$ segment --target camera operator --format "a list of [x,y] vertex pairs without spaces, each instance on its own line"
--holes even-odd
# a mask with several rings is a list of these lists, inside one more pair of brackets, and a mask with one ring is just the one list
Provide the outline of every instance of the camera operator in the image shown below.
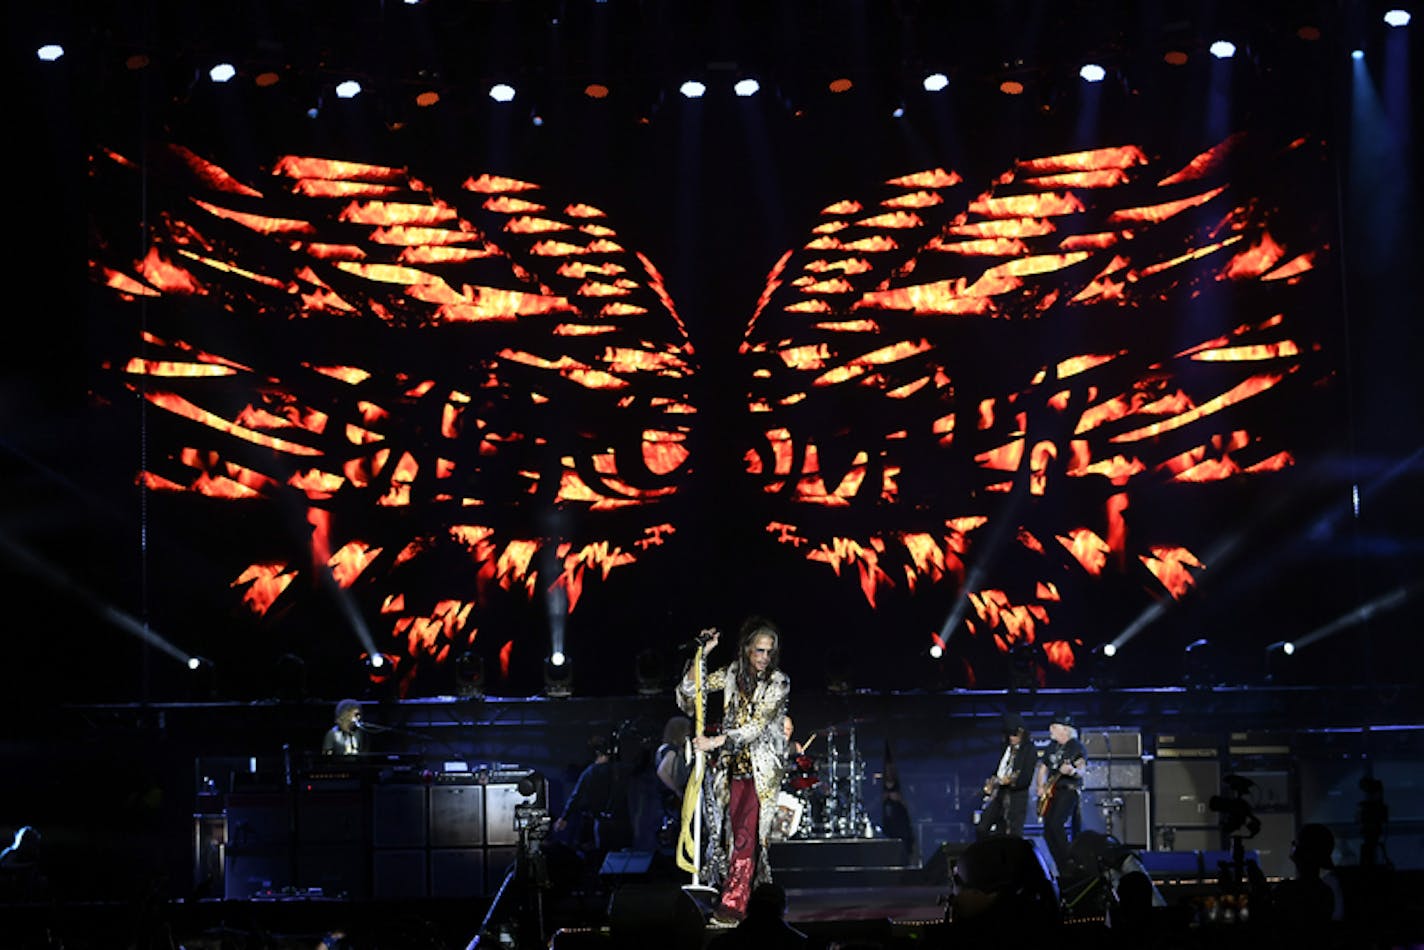
[[591,868],[597,869],[608,852],[629,848],[632,842],[632,827],[629,807],[627,774],[617,758],[617,750],[607,737],[595,736],[589,741],[595,758],[580,774],[563,812],[554,825],[554,831],[562,833],[572,827],[572,844]]

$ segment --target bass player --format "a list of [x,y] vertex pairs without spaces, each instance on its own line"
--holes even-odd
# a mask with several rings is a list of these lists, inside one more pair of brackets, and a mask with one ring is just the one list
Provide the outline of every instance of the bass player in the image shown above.
[[1051,721],[1049,727],[1050,742],[1040,757],[1033,782],[1038,814],[1043,821],[1043,836],[1060,874],[1067,868],[1070,841],[1069,826],[1077,816],[1087,751],[1079,741],[1075,722],[1069,714],[1057,714]]
[[1029,799],[1029,788],[1034,775],[1037,754],[1021,716],[1017,713],[1011,712],[1004,715],[1003,724],[1005,739],[995,772],[984,783],[984,801],[981,808],[975,837],[981,840],[994,836],[1022,837]]

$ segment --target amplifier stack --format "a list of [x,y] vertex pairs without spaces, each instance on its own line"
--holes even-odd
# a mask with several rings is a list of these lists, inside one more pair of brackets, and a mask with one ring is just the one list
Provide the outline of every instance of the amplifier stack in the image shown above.
[[1157,737],[1157,748],[1152,770],[1155,795],[1152,826],[1154,849],[1164,851],[1215,851],[1223,847],[1218,815],[1209,807],[1211,798],[1219,794],[1222,786],[1220,740],[1214,736],[1162,734]]
[[224,802],[225,837],[222,886],[227,899],[245,899],[262,894],[362,898],[466,897],[487,895],[497,890],[519,847],[515,810],[519,804],[545,803],[548,794],[544,778],[528,769],[450,774],[324,774],[303,776],[292,789],[274,787],[233,792]]
[[1080,730],[1079,737],[1088,753],[1081,804],[1082,828],[1110,835],[1129,847],[1143,849],[1151,847],[1150,812],[1151,795],[1146,785],[1143,764],[1143,744],[1141,731],[1117,727],[1095,730]]

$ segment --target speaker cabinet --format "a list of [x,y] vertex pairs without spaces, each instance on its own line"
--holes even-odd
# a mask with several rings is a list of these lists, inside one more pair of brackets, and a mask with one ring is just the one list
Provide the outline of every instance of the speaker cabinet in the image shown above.
[[426,787],[419,785],[377,785],[372,789],[371,808],[371,840],[374,848],[424,848],[427,844],[428,801]]
[[608,916],[611,936],[615,946],[674,947],[694,947],[702,944],[704,921],[702,910],[693,898],[676,884],[629,883],[617,889],[610,900]]
[[296,864],[296,887],[308,891],[319,889],[322,896],[329,898],[341,898],[359,900],[369,898],[368,863],[368,850],[363,846],[337,845],[309,845],[298,848]]
[[1079,738],[1084,746],[1090,760],[1104,758],[1132,758],[1140,760],[1143,753],[1143,744],[1141,732],[1133,730],[1109,729],[1105,730],[1080,730]]
[[427,879],[427,852],[423,849],[376,849],[372,855],[372,894],[377,899],[425,898],[430,895]]
[[1112,791],[1088,789],[1083,792],[1080,802],[1083,829],[1111,835],[1123,844],[1136,849],[1149,849],[1152,844],[1150,829],[1150,796],[1147,791],[1126,789]]
[[507,873],[517,860],[518,847],[489,847],[485,851],[484,893],[492,895],[498,891]]
[[1278,812],[1258,812],[1257,816],[1261,824],[1258,834],[1244,841],[1244,847],[1257,851],[1257,862],[1262,872],[1268,877],[1287,878],[1296,874],[1290,856],[1297,828],[1297,817],[1294,813]]
[[1154,836],[1155,850],[1183,852],[1189,852],[1219,850],[1223,845],[1223,836],[1219,826],[1175,826],[1158,824],[1154,826]]
[[1210,797],[1220,794],[1221,784],[1220,763],[1214,760],[1178,759],[1164,760],[1159,758],[1153,763],[1154,823],[1158,825],[1204,826],[1216,823],[1216,815],[1209,809]]
[[282,793],[235,793],[227,797],[224,808],[228,832],[227,841],[228,847],[243,850],[259,850],[278,847],[285,848],[290,845],[291,831],[291,816],[287,796]]
[[491,846],[509,846],[518,844],[518,832],[515,825],[515,807],[522,803],[533,803],[538,794],[524,795],[519,792],[517,783],[501,783],[491,782],[485,787],[486,797],[486,834],[485,843]]
[[1097,760],[1089,759],[1084,771],[1084,789],[1141,789],[1145,787],[1143,765],[1141,761],[1128,759],[1116,760]]
[[349,844],[366,841],[367,826],[362,796],[359,791],[328,792],[324,791],[303,791],[298,797],[298,844],[328,845]]
[[437,898],[461,898],[485,895],[485,850],[480,848],[459,848],[455,849],[433,849],[429,852],[430,874],[430,896]]
[[292,856],[288,850],[270,850],[255,852],[229,850],[225,853],[223,878],[224,884],[224,898],[231,900],[247,900],[261,892],[281,890],[293,884]]
[[429,789],[429,843],[433,848],[478,846],[485,843],[484,826],[484,797],[485,787],[477,784],[462,785],[437,785]]
[[1252,782],[1254,787],[1246,793],[1245,798],[1257,813],[1266,812],[1294,811],[1290,775],[1286,770],[1274,770],[1252,771],[1237,769],[1235,774]]

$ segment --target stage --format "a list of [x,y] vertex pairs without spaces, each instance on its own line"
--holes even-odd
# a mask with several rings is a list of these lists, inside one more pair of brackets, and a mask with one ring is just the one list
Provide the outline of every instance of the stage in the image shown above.
[[[466,899],[353,902],[302,897],[239,901],[231,900],[10,904],[1,906],[6,947],[25,950],[63,946],[67,950],[104,950],[117,946],[181,946],[189,950],[289,950],[316,950],[320,945],[403,950],[461,950],[478,947],[706,947],[726,930],[706,924],[698,904],[674,881],[623,884],[607,895],[601,908],[585,898],[549,902],[540,939],[534,937],[535,926],[501,915],[482,928],[490,902]],[[1106,925],[1101,913],[1070,915],[1041,937],[1058,946],[1125,946],[1218,947],[1226,946],[1411,947],[1424,940],[1419,898],[1424,879],[1420,872],[1383,872],[1370,881],[1356,869],[1342,869],[1347,898],[1359,910],[1340,923],[1317,929],[1308,943],[1286,941],[1261,919],[1240,918],[1226,909],[1219,883],[1175,881],[1153,875],[1167,906],[1158,909],[1152,938],[1126,943]],[[786,921],[809,937],[809,947],[915,948],[960,946],[967,938],[983,939],[971,922],[945,920],[950,888],[921,882],[871,887],[789,888]]]

